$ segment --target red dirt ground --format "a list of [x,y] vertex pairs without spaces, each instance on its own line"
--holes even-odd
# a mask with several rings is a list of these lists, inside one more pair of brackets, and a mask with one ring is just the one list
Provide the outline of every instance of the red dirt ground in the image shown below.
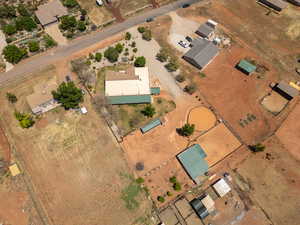
[[3,129],[2,128],[0,123],[0,153],[3,154],[3,158],[7,166],[9,166],[11,158],[11,152],[9,143]]

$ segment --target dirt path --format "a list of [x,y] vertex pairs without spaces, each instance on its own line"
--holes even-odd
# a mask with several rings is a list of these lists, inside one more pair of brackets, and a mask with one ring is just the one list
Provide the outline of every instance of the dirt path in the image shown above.
[[155,1],[157,0],[150,0],[151,5],[152,3],[153,8],[158,8],[159,7],[159,3],[157,2]]
[[3,153],[3,157],[7,167],[10,163],[11,157],[11,151],[9,143],[4,131],[0,125],[0,151],[1,149]]
[[125,20],[122,15],[120,9],[122,4],[124,4],[124,1],[120,1],[119,3],[108,3],[104,5],[106,6],[108,10],[110,10],[112,14],[113,14],[117,21],[118,22],[123,22]]

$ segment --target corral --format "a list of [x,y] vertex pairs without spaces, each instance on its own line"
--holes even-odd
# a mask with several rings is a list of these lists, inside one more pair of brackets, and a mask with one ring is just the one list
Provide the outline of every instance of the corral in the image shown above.
[[189,114],[188,121],[188,123],[193,124],[195,125],[195,129],[198,131],[206,131],[213,127],[215,125],[216,121],[216,116],[208,109],[204,107],[198,107],[196,108],[191,110]]
[[279,114],[284,108],[288,103],[288,100],[282,97],[281,95],[274,91],[271,92],[271,93],[263,98],[261,103],[266,109],[267,110],[275,115]]

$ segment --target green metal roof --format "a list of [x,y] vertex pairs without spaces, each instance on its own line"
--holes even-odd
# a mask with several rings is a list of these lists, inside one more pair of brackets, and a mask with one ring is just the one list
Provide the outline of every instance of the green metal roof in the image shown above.
[[256,70],[257,67],[249,62],[243,59],[243,60],[240,61],[238,65],[238,67],[242,69],[248,73],[251,73]]
[[108,97],[109,103],[114,105],[117,104],[134,104],[147,103],[151,103],[151,96],[149,95],[133,95],[131,96],[110,96]]
[[152,95],[156,95],[160,94],[160,87],[154,87],[150,88],[150,90]]
[[205,159],[206,155],[206,154],[202,148],[197,144],[194,145],[188,148],[176,156],[181,163],[190,177],[194,180],[198,177],[205,174],[208,170],[208,165]]
[[161,125],[162,124],[160,120],[161,119],[157,119],[155,120],[154,120],[149,123],[145,126],[141,128],[142,133],[145,133],[154,128],[157,126]]

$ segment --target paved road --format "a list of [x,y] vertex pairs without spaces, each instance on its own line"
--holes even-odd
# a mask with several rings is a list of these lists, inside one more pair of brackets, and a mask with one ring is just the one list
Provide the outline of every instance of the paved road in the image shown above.
[[170,12],[179,8],[184,4],[193,4],[202,0],[179,0],[175,2],[170,4],[144,13],[135,17],[130,18],[123,22],[85,36],[79,39],[75,40],[71,42],[66,46],[60,46],[46,52],[40,55],[29,58],[21,62],[17,65],[11,70],[7,72],[0,75],[0,87],[13,80],[24,77],[35,71],[62,59],[75,53],[94,44],[129,28],[144,22],[146,18],[160,16]]

